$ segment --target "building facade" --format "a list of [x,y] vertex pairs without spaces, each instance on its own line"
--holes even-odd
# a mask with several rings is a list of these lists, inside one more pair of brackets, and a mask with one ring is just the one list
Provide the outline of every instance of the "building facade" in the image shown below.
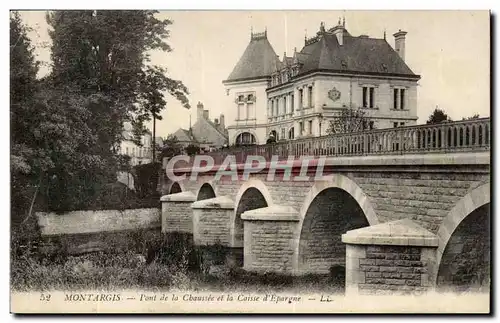
[[133,134],[132,127],[129,123],[125,123],[123,133],[123,139],[120,145],[120,153],[124,155],[130,156],[130,162],[131,166],[150,163],[152,162],[152,136],[149,131],[141,137],[141,142],[142,146],[136,145],[133,140]]
[[228,144],[228,135],[225,123],[225,116],[221,113],[220,118],[216,118],[212,121],[210,119],[209,110],[204,108],[203,104],[200,101],[197,105],[197,121],[188,129],[184,129],[180,128],[173,134],[184,148],[192,144],[199,146],[204,151],[209,151],[220,148]]
[[371,38],[365,35],[355,37],[349,34],[344,22],[339,21],[337,25],[327,30],[322,22],[315,37],[305,39],[303,48],[289,57],[285,52],[281,60],[276,54],[267,38],[267,31],[263,33],[252,33],[250,42],[229,77],[223,82],[228,96],[235,99],[225,108],[238,111],[236,119],[228,128],[229,144],[264,144],[271,134],[278,140],[287,140],[327,134],[330,123],[342,110],[349,107],[361,109],[369,122],[367,128],[386,128],[417,124],[417,83],[420,77],[412,72],[405,62],[405,31],[399,31],[393,35],[395,39],[395,49],[384,39]]

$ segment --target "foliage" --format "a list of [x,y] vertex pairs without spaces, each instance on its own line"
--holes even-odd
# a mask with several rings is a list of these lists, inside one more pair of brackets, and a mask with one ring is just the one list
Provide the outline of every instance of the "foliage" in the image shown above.
[[266,144],[269,144],[276,143],[276,138],[274,136],[270,136],[266,141]]
[[167,136],[168,137],[164,140],[164,144],[162,150],[162,155],[161,153],[162,158],[171,158],[178,155],[181,155],[183,150],[176,136],[171,134]]
[[135,178],[135,182],[134,180],[136,190],[139,197],[155,196],[159,199],[157,191],[157,187],[159,180],[159,174],[161,170],[161,163],[149,163],[135,166],[134,168]]
[[29,211],[32,198],[39,185],[41,170],[51,164],[50,157],[45,149],[33,144],[34,136],[34,128],[38,127],[41,122],[36,106],[37,99],[36,95],[39,85],[36,77],[39,65],[34,56],[34,49],[27,35],[29,30],[22,22],[18,12],[12,12],[10,16],[10,126],[11,134],[10,138],[11,148],[10,160],[11,170],[11,207],[12,221],[22,221]]
[[[370,118],[366,115],[366,111],[361,108],[357,108],[352,105],[350,106],[346,106],[344,105],[339,114],[334,117],[329,123],[327,131],[328,134],[347,133],[361,132],[370,128]],[[373,128],[373,123],[371,127]]]
[[189,144],[185,149],[186,154],[190,156],[195,156],[193,155],[199,154],[200,150],[200,147],[197,145],[193,144]]
[[443,110],[436,107],[435,109],[429,117],[427,121],[427,124],[436,124],[438,123],[452,121],[452,120]]
[[[66,242],[60,244],[63,248],[58,251],[41,251],[48,246],[40,240],[30,246],[26,245],[25,241],[35,241],[28,233],[15,230],[11,248],[12,252],[11,271],[11,289],[17,291],[34,291],[63,290],[67,291],[98,290],[116,291],[125,289],[158,290],[197,290],[204,289],[213,291],[250,292],[275,292],[287,290],[293,290],[298,293],[304,290],[334,293],[342,292],[344,285],[343,276],[335,277],[331,275],[308,275],[296,277],[287,275],[268,273],[262,274],[252,273],[228,265],[226,257],[232,257],[230,251],[219,244],[203,250],[193,245],[192,236],[180,233],[163,234],[158,230],[141,230],[109,235],[103,242],[107,249],[98,252],[76,255],[64,253],[69,249],[65,245],[72,242],[71,236],[66,237]],[[207,251],[214,255],[208,257]]]
[[24,216],[32,210],[33,201],[37,201],[35,208],[46,208],[57,211],[92,208],[108,184],[116,181],[116,171],[127,170],[127,158],[119,154],[118,150],[122,137],[123,123],[129,121],[133,123],[136,142],[145,130],[143,123],[153,114],[158,114],[165,105],[164,92],[171,94],[188,108],[187,89],[181,82],[167,78],[165,68],[150,65],[150,52],[156,50],[172,50],[165,40],[169,35],[168,27],[171,21],[157,19],[155,11],[81,11],[56,11],[47,14],[47,20],[50,27],[52,70],[50,75],[41,80],[35,79],[39,64],[34,60],[33,49],[27,36],[27,29],[16,12],[11,15],[11,38],[10,42],[11,60],[11,134],[12,213]]
[[474,116],[468,117],[463,117],[462,119],[463,121],[468,120],[472,120],[479,119],[480,117],[480,115],[476,113],[477,114],[472,115]]

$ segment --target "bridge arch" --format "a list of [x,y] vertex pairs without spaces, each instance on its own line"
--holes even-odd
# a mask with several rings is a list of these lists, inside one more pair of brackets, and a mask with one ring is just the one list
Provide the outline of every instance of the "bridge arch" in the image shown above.
[[196,195],[197,197],[196,201],[208,199],[216,197],[216,193],[214,187],[214,185],[212,181],[208,181],[201,184],[203,185],[200,186]]
[[231,224],[232,238],[232,246],[238,248],[243,248],[243,221],[241,218],[241,214],[247,211],[273,205],[273,202],[269,191],[266,186],[261,180],[255,179],[250,179],[242,184],[236,196],[234,209],[233,220]]
[[309,191],[300,210],[299,237],[295,252],[297,268],[299,273],[328,273],[334,266],[338,266],[337,271],[345,266],[345,246],[341,240],[341,235],[347,231],[367,226],[378,224],[378,219],[372,206],[366,195],[356,183],[344,175],[336,174],[327,177],[323,180],[315,182]]
[[184,191],[182,184],[179,182],[172,182],[168,190],[168,194],[172,194],[179,193]]
[[[471,279],[479,277],[481,285],[483,278],[489,278],[490,256],[490,183],[486,183],[474,189],[461,199],[445,217],[437,233],[438,241],[436,264],[433,278],[437,288],[455,287],[460,288],[461,282],[470,287],[474,284]],[[483,277],[486,269],[488,277]]]

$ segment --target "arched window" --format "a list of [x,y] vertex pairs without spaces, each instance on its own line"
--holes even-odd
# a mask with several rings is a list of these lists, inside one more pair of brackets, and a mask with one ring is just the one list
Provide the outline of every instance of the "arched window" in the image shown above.
[[256,144],[256,139],[254,135],[248,132],[243,132],[236,137],[236,144],[239,145],[249,145]]

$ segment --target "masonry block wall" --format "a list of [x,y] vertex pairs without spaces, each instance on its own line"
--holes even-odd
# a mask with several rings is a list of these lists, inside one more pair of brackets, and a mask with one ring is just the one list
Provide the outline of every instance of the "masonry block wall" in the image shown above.
[[38,212],[36,214],[42,237],[47,244],[46,248],[41,252],[66,252],[70,254],[79,254],[93,251],[120,250],[127,250],[134,239],[135,234],[139,234],[146,240],[148,236],[152,236],[161,228],[160,211],[157,207],[147,209],[108,210],[90,211],[74,211],[61,214]]
[[179,193],[166,195],[161,197],[162,209],[162,232],[175,232],[192,233],[193,231],[192,212],[191,205],[195,200],[195,196],[190,192],[183,192]]
[[192,206],[193,220],[193,236],[194,244],[201,246],[220,244],[220,245],[230,247],[232,242],[231,235],[231,226],[234,215],[233,201],[228,198],[222,197],[215,198],[195,202]]
[[438,273],[437,283],[439,290],[445,290],[462,291],[466,290],[473,291],[481,290],[481,288],[489,289],[490,281],[491,252],[490,245],[490,216],[489,203],[473,212],[466,218],[462,222],[457,228],[451,237],[444,251],[440,266]]
[[193,202],[170,202],[168,203],[163,203],[166,209],[165,216],[162,217],[162,232],[179,232],[192,233],[192,211],[190,205]]
[[[380,222],[385,222],[407,218],[418,221],[429,231],[436,233],[443,219],[458,201],[470,191],[490,181],[490,173],[465,171],[450,172],[446,167],[437,169],[431,172],[423,170],[416,171],[414,166],[411,171],[386,172],[374,171],[353,171],[339,167],[334,170],[325,169],[325,175],[332,174],[341,174],[353,180],[369,198]],[[296,182],[292,181],[284,182],[278,179],[267,181],[267,174],[258,174],[252,174],[250,178],[262,181],[269,190],[274,203],[293,206],[297,211],[301,209],[306,195],[314,183],[310,181]],[[223,178],[215,184],[218,189],[218,194],[235,197],[244,180],[234,181],[229,178]],[[190,186],[195,193],[200,185],[195,182],[185,183]],[[207,175],[203,180],[212,179],[214,175]]]
[[365,194],[367,194],[380,222],[384,222],[407,218],[418,221],[423,227],[436,234],[443,219],[462,197],[475,188],[490,181],[490,175],[483,173],[470,173],[402,172],[352,172],[347,175],[359,185]]
[[375,294],[414,293],[427,291],[430,287],[426,265],[421,256],[422,248],[418,247],[390,246],[367,246],[364,255],[360,253],[359,262],[359,294]]
[[253,272],[273,272],[287,274],[292,274],[294,271],[294,265],[293,260],[297,235],[297,222],[287,221],[249,221],[245,220],[245,227],[244,269]]

